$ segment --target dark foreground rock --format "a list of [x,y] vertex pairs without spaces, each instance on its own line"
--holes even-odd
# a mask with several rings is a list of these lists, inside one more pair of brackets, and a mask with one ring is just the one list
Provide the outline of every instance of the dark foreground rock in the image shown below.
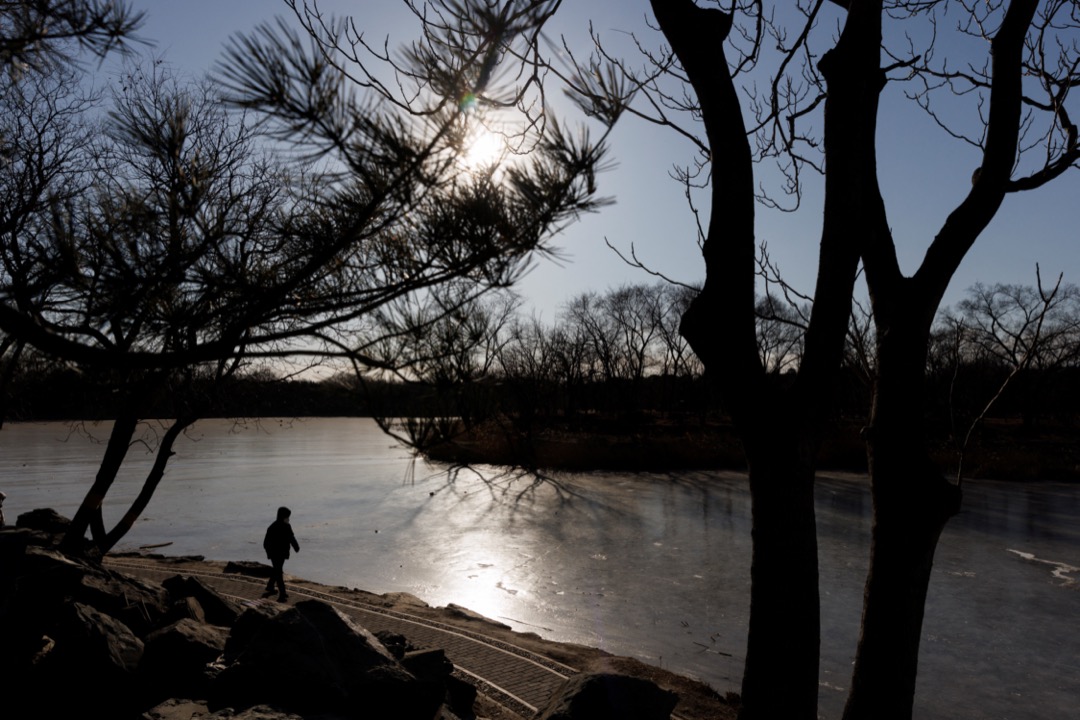
[[376,637],[326,603],[310,599],[271,616],[250,609],[238,624],[240,629],[225,648],[226,666],[211,684],[210,707],[215,710],[224,707],[246,708],[261,702],[267,702],[305,714],[338,712],[358,717],[397,717],[409,720],[429,720],[435,716],[446,695],[446,687],[434,681],[417,679],[395,659]]
[[608,673],[583,673],[570,678],[552,698],[546,708],[538,713],[537,720],[669,720],[678,700],[676,694],[659,688],[651,682],[630,676]]

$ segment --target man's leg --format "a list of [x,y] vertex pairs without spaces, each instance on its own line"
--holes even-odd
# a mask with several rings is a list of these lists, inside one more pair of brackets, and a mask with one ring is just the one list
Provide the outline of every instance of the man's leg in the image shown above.
[[269,582],[267,586],[267,593],[273,593],[276,584],[281,596],[285,596],[285,585],[283,575],[283,567],[285,558],[274,558],[272,561],[272,574]]

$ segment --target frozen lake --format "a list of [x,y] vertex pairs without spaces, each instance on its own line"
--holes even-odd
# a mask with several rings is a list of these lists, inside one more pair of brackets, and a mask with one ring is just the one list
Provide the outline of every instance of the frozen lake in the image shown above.
[[[202,421],[178,444],[168,472],[148,510],[118,549],[171,541],[166,554],[197,554],[219,560],[263,560],[261,538],[278,505],[289,505],[302,551],[286,564],[286,572],[329,584],[414,594],[433,605],[460,604],[511,626],[555,640],[592,645],[701,678],[721,691],[738,690],[744,654],[749,591],[750,511],[745,476],[737,473],[559,474],[543,477],[510,474],[491,466],[449,474],[445,467],[416,462],[365,418],[260,423],[241,428],[226,421]],[[967,483],[964,511],[947,526],[940,545],[928,601],[915,714],[917,718],[1061,718],[1075,716],[1080,685],[1080,485]],[[840,716],[857,636],[869,542],[870,502],[865,477],[825,474],[818,482],[818,528],[821,557],[822,636],[821,715]],[[103,450],[107,426],[87,427],[98,443],[60,423],[6,425],[0,433],[0,478],[8,521],[35,507],[52,507],[70,517],[90,483]],[[106,523],[114,521],[133,497],[152,458],[136,446],[130,467],[107,500]]]

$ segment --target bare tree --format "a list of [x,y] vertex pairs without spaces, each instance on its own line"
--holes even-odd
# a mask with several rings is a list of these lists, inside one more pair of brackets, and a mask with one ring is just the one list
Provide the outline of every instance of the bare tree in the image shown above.
[[[692,0],[653,0],[651,6],[666,46],[637,39],[646,53],[644,70],[621,64],[636,95],[629,112],[681,134],[699,153],[677,176],[693,202],[711,206],[699,237],[707,276],[701,292],[683,318],[682,331],[718,383],[750,463],[754,545],[749,636],[741,718],[815,718],[818,680],[819,606],[813,488],[816,455],[834,412],[835,381],[843,360],[855,286],[863,265],[875,327],[874,394],[866,435],[876,515],[861,634],[845,718],[903,718],[911,714],[925,597],[940,530],[960,506],[960,490],[932,463],[921,423],[929,336],[937,307],[958,265],[999,209],[1006,194],[1038,188],[1075,166],[1080,152],[1069,103],[1077,79],[1076,6],[1071,1],[840,3],[812,0],[774,9],[761,2],[697,3]],[[878,176],[877,149],[883,95],[905,91],[951,137],[979,156],[978,170],[928,246],[925,259],[912,276],[902,274]],[[805,203],[804,183],[819,172],[824,176],[823,219],[816,284],[798,372],[785,388],[768,384],[755,333],[755,279],[758,275],[756,212],[760,207],[793,208]],[[589,59],[569,79],[583,95],[620,95]],[[779,171],[781,193],[762,190],[774,171]],[[597,38],[597,57],[606,56]]]
[[561,324],[567,326],[571,336],[584,340],[589,348],[586,357],[590,360],[588,375],[594,379],[609,381],[619,377],[619,350],[617,346],[616,330],[612,325],[610,316],[604,311],[604,300],[598,292],[590,291],[576,296],[567,302],[561,316]]
[[[32,108],[39,120],[18,167],[46,167],[50,172],[35,174],[42,187],[31,192],[20,174],[6,177],[3,190],[26,201],[26,209],[0,245],[4,269],[0,290],[7,312],[19,321],[5,329],[21,343],[35,344],[34,332],[63,340],[39,347],[65,361],[83,363],[87,374],[115,387],[121,400],[102,464],[72,524],[67,544],[77,546],[89,526],[97,549],[106,553],[135,521],[161,479],[173,442],[206,408],[189,389],[195,377],[206,372],[222,377],[236,370],[242,349],[203,369],[198,362],[157,367],[95,361],[101,356],[182,355],[204,338],[227,326],[233,313],[245,302],[244,276],[284,250],[276,227],[283,208],[295,211],[304,207],[287,190],[292,184],[280,169],[255,152],[251,130],[221,111],[211,86],[179,86],[161,67],[129,73],[114,97],[110,117],[103,124],[82,112],[60,114],[68,123],[59,137],[50,129],[56,101]],[[114,529],[106,532],[101,519],[101,505],[125,458],[150,397],[166,391],[174,399],[175,421],[163,429],[157,460],[139,497]]]
[[1013,406],[1018,406],[1026,428],[1034,429],[1040,416],[1052,403],[1048,397],[1062,370],[1075,366],[1080,354],[1080,294],[1074,285],[1057,282],[1053,288],[1043,288],[1041,278],[1037,287],[1000,284],[986,286],[979,283],[969,289],[967,298],[959,303],[955,312],[942,312],[935,327],[935,366],[930,369],[931,375],[948,375],[948,410],[952,432],[960,460],[959,482],[962,478],[964,454],[976,428],[1008,391],[1014,397]]
[[1008,368],[1014,368],[1025,364],[1037,370],[1051,370],[1075,364],[1080,354],[1077,338],[1080,333],[1080,292],[1075,285],[1059,283],[1052,288],[999,284],[988,286],[978,283],[968,290],[968,296],[957,305],[959,320],[965,327],[963,356],[967,359],[990,358]]
[[[440,285],[462,278],[474,283],[475,294],[513,283],[534,252],[543,252],[552,235],[565,223],[603,203],[593,197],[595,176],[604,148],[546,118],[539,125],[529,114],[515,137],[535,150],[520,162],[479,172],[461,165],[464,138],[482,118],[483,92],[463,100],[464,87],[485,92],[493,79],[483,75],[484,57],[505,56],[516,42],[530,43],[549,13],[533,5],[504,17],[489,15],[482,5],[452,6],[461,15],[425,25],[425,40],[411,47],[400,64],[373,49],[358,66],[348,54],[332,64],[333,53],[364,52],[348,21],[331,25],[310,6],[296,7],[301,26],[313,35],[308,46],[285,22],[237,38],[226,54],[222,72],[232,103],[257,112],[261,130],[320,160],[305,169],[302,208],[278,219],[276,252],[260,256],[258,274],[240,274],[226,290],[247,296],[245,301],[182,349],[131,347],[124,352],[81,344],[78,325],[38,324],[8,304],[0,303],[0,327],[53,354],[127,367],[175,367],[229,356],[241,345],[249,356],[276,357],[305,352],[289,343],[301,336],[321,344],[315,352],[348,354],[367,343],[365,319],[371,311],[416,291],[435,292]],[[401,84],[392,89],[377,82],[371,64],[398,74]],[[521,101],[530,113],[535,106],[522,95]],[[498,23],[497,32],[483,24]]]
[[583,328],[571,324],[557,323],[550,334],[552,373],[565,390],[567,399],[565,412],[568,417],[572,417],[580,411],[584,403],[582,395],[586,386],[595,379],[593,371],[596,362],[591,345]]
[[656,320],[658,339],[661,347],[659,365],[661,374],[673,377],[700,377],[702,370],[700,362],[685,339],[679,332],[679,327],[682,316],[698,292],[693,288],[665,283],[658,286],[657,290],[661,295],[660,317]]
[[[154,382],[188,376],[203,365],[218,373],[230,372],[239,359],[286,360],[339,356],[362,367],[390,367],[368,352],[393,327],[387,317],[418,298],[448,318],[487,291],[509,286],[562,225],[603,202],[593,198],[603,147],[549,119],[522,89],[491,75],[502,61],[527,50],[550,13],[534,3],[492,14],[484,3],[446,3],[440,16],[428,16],[421,41],[409,47],[400,61],[364,44],[350,22],[330,22],[309,5],[295,6],[300,32],[283,22],[237,38],[227,51],[221,74],[232,104],[258,116],[224,113],[218,87],[179,88],[157,81],[159,70],[127,78],[98,142],[85,145],[77,160],[85,191],[36,204],[33,218],[44,233],[30,233],[25,222],[2,248],[9,271],[0,282],[0,331],[57,358]],[[510,137],[529,157],[500,166],[473,169],[461,163],[466,136],[497,106],[507,88],[520,104],[518,128]],[[73,522],[71,538],[80,538],[88,524],[99,541],[107,534],[98,524],[101,505],[139,412],[133,408],[117,423],[102,471]],[[275,164],[256,148],[256,137],[263,148],[268,138],[302,151]],[[376,81],[376,69],[398,76],[393,86]]]
[[797,370],[801,360],[805,329],[801,315],[785,301],[770,294],[759,299],[755,307],[757,322],[756,332],[762,365],[768,373],[781,374]]
[[[373,342],[362,350],[365,356],[374,360],[378,370],[356,363],[358,377],[372,376],[405,384],[414,393],[422,391],[422,412],[402,423],[398,409],[392,403],[382,408],[380,398],[369,391],[368,396],[377,406],[375,419],[384,430],[418,452],[425,452],[435,445],[453,442],[496,413],[496,403],[488,391],[504,348],[510,341],[511,327],[520,302],[512,292],[502,292],[461,301],[461,296],[472,297],[473,287],[451,285],[438,295],[421,298],[405,298],[373,314]],[[456,292],[457,298],[448,309],[444,302]]]
[[498,356],[498,364],[500,376],[510,379],[522,379],[545,383],[555,378],[555,370],[553,366],[554,344],[552,340],[553,331],[546,327],[535,315],[524,319],[519,318],[514,321],[509,330],[507,341],[500,349]]

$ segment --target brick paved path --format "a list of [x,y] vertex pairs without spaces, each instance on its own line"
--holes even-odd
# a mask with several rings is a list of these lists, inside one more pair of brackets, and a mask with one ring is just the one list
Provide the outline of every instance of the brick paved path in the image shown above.
[[[289,589],[291,600],[314,598],[326,601],[352,617],[371,632],[386,630],[406,636],[414,645],[442,648],[457,670],[465,674],[483,693],[520,715],[531,717],[576,670],[507,643],[425,619],[372,606],[354,600],[291,585]],[[237,599],[246,604],[266,603],[262,596],[266,581],[240,575],[186,571],[182,574],[195,576],[223,594]],[[105,562],[113,568],[157,583],[179,572],[165,566],[146,564],[128,558],[110,559]]]

